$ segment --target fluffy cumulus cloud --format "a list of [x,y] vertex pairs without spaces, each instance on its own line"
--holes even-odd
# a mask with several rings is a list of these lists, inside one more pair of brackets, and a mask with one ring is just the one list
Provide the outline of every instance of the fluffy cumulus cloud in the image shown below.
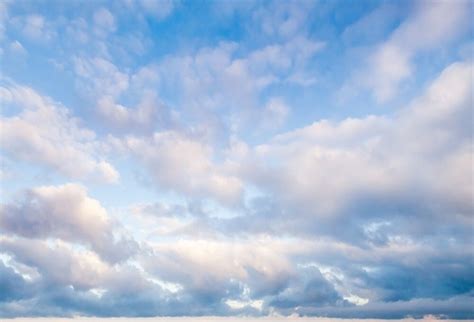
[[[433,212],[443,217],[446,209],[462,217],[468,216],[473,211],[471,200],[472,185],[471,177],[462,175],[470,171],[471,146],[472,64],[459,62],[448,66],[428,88],[426,93],[392,117],[380,116],[369,116],[362,118],[350,118],[339,122],[319,121],[307,127],[276,136],[270,143],[255,146],[253,158],[244,169],[247,176],[266,191],[270,190],[278,195],[277,201],[294,207],[316,219],[321,217],[331,221],[349,210],[354,218],[360,210],[364,217],[381,216],[368,210],[352,208],[369,206],[373,202],[382,199],[389,213],[402,205],[427,214]],[[436,205],[416,205],[416,198],[435,197]],[[307,225],[310,218],[302,218],[303,227]],[[394,201],[393,210],[390,205],[390,199]]]
[[[206,127],[203,131],[216,135],[223,135],[219,128],[224,127],[231,131],[248,129],[254,127],[256,122],[265,130],[279,128],[284,122],[289,112],[289,108],[279,96],[267,98],[262,104],[261,92],[279,84],[286,83],[302,85],[313,82],[314,75],[308,75],[305,70],[307,63],[316,53],[324,48],[324,42],[313,40],[301,35],[295,38],[274,44],[270,44],[252,51],[244,55],[238,53],[239,46],[235,42],[222,42],[211,48],[206,47],[199,50],[193,55],[174,56],[166,57],[162,63],[153,67],[160,79],[167,79],[159,85],[164,93],[168,93],[185,108],[187,118],[196,119]],[[217,112],[221,114],[220,118],[216,120],[215,116]],[[173,97],[178,93],[179,97]]]
[[2,140],[2,149],[14,158],[23,161],[42,166],[72,178],[94,178],[101,181],[113,183],[118,180],[119,174],[111,164],[101,157],[98,151],[101,145],[97,140],[94,132],[82,126],[77,118],[74,118],[66,108],[49,98],[42,95],[28,87],[7,82],[1,88],[1,98],[4,107],[9,113],[0,119],[0,128]]
[[23,16],[13,17],[11,22],[24,36],[37,42],[47,42],[52,40],[56,35],[52,25],[48,22],[44,16],[39,14],[30,14]]
[[[0,134],[0,318],[89,316],[98,317],[215,316],[273,317],[281,321],[318,316],[352,318],[473,318],[474,287],[472,134],[473,60],[466,50],[472,47],[472,29],[467,22],[470,4],[466,1],[446,2],[421,1],[383,4],[363,0],[355,6],[347,3],[278,2],[206,2],[197,6],[190,1],[131,1],[76,3],[0,3],[0,57],[2,64]],[[356,95],[338,98],[348,90]]]
[[127,137],[124,142],[125,147],[142,162],[154,180],[160,187],[174,190],[185,194],[191,197],[199,197],[210,196],[221,202],[229,204],[238,203],[242,193],[242,182],[237,176],[233,175],[230,166],[226,166],[225,162],[221,165],[212,161],[212,149],[198,140],[192,139],[174,131],[154,133],[153,138]]
[[40,238],[58,238],[72,242],[77,242],[89,246],[106,259],[116,261],[130,256],[136,246],[132,241],[128,241],[123,238],[117,241],[117,236],[114,236],[113,224],[106,211],[97,200],[88,197],[84,187],[76,184],[67,184],[60,186],[44,186],[31,189],[23,192],[18,201],[4,204],[1,209],[0,226],[5,233],[32,239]]

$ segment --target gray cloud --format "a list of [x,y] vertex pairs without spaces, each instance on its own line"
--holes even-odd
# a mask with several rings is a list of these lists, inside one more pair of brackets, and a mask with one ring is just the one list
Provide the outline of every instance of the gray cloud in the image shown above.
[[12,234],[29,238],[43,238],[54,237],[69,241],[81,243],[92,248],[108,260],[114,262],[126,259],[137,250],[137,246],[135,242],[124,237],[114,237],[114,225],[105,210],[98,201],[89,197],[84,187],[77,184],[67,184],[60,186],[47,186],[39,187],[25,191],[20,195],[19,200],[2,205],[0,209],[0,228],[7,234]]

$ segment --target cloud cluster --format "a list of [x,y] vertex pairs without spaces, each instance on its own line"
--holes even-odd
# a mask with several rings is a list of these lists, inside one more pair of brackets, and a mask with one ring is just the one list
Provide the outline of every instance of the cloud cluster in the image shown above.
[[324,48],[324,43],[302,36],[279,43],[271,44],[253,51],[244,56],[238,54],[238,43],[220,43],[217,47],[200,49],[194,56],[170,57],[157,67],[158,72],[167,79],[165,90],[169,90],[169,86],[176,86],[182,90],[181,98],[184,99],[183,103],[198,109],[249,109],[258,106],[259,95],[262,90],[273,84],[284,82],[301,82],[307,62],[319,51]]
[[100,144],[97,140],[94,132],[82,126],[77,118],[73,118],[69,110],[49,98],[42,96],[31,88],[6,82],[0,89],[1,101],[9,111],[8,116],[3,116],[0,120],[0,129],[2,140],[2,150],[4,150],[15,159],[22,160],[38,165],[42,165],[65,176],[76,179],[87,178],[109,183],[118,182],[119,175],[113,166],[99,155]]
[[[314,229],[308,224],[313,220],[319,224],[319,220],[332,220],[339,216],[362,217],[408,216],[412,211],[416,214],[433,216],[442,221],[446,212],[464,219],[473,211],[471,198],[472,186],[471,178],[462,174],[469,173],[471,166],[471,118],[472,64],[459,62],[447,67],[422,96],[392,117],[380,116],[370,116],[358,119],[352,118],[338,122],[320,121],[310,126],[277,136],[269,143],[256,146],[243,170],[249,181],[253,181],[261,190],[271,193],[281,209],[291,208],[287,215],[300,214],[302,228]],[[430,200],[431,204],[418,203],[419,198]],[[374,210],[369,209],[374,203],[384,201]],[[294,218],[291,223],[295,224],[299,220]]]
[[[474,283],[468,258],[473,255],[470,250],[461,250],[472,238],[472,179],[463,175],[471,170],[470,103],[472,64],[460,62],[447,67],[420,97],[392,116],[347,119],[338,123],[322,121],[301,129],[278,136],[268,143],[251,149],[243,147],[239,156],[240,173],[246,182],[251,182],[264,194],[253,198],[242,215],[231,218],[221,218],[208,215],[187,223],[187,230],[174,230],[174,234],[196,238],[185,231],[216,231],[224,235],[253,240],[258,235],[283,236],[305,239],[278,245],[267,253],[281,255],[280,262],[266,263],[265,267],[280,268],[285,273],[272,282],[271,271],[261,270],[253,259],[246,264],[245,257],[260,249],[255,245],[241,253],[242,241],[229,245],[219,239],[219,247],[190,240],[191,249],[181,248],[180,244],[157,244],[158,251],[146,262],[157,263],[156,273],[161,278],[212,293],[213,285],[220,285],[218,289],[230,294],[235,292],[233,281],[238,280],[249,288],[246,294],[263,296],[265,304],[289,314],[299,307],[302,312],[334,312],[320,308],[330,304],[350,307],[370,299],[369,304],[360,309],[360,314],[377,314],[377,303],[404,301],[407,308],[418,299],[431,298],[448,301],[451,296],[472,294]],[[302,281],[303,274],[295,263],[314,268],[314,276]],[[196,275],[178,268],[194,266]],[[241,301],[256,300],[262,297],[240,297]],[[231,258],[214,263],[211,258],[224,259],[230,253]],[[267,285],[262,292],[257,279]],[[357,308],[341,310],[355,314]],[[265,261],[265,251],[256,257]],[[318,276],[322,271],[325,275],[322,281]],[[215,238],[212,232],[204,238]],[[445,258],[445,263],[438,262],[438,258]],[[162,217],[173,215],[161,212]],[[163,257],[162,253],[174,255]]]
[[34,188],[26,191],[20,196],[17,202],[4,204],[0,209],[0,227],[3,231],[27,238],[57,238],[71,242],[78,242],[93,249],[107,260],[114,262],[128,258],[136,249],[136,245],[131,241],[122,238],[118,240],[115,232],[114,225],[104,208],[95,200],[87,196],[85,188],[76,184],[68,184],[60,186],[46,186]]
[[232,173],[225,164],[220,165],[214,162],[211,147],[191,138],[185,136],[175,131],[154,133],[153,138],[127,137],[123,143],[126,148],[142,162],[158,186],[167,189],[171,189],[192,197],[212,197],[219,201],[230,205],[238,203],[242,193],[242,181]]

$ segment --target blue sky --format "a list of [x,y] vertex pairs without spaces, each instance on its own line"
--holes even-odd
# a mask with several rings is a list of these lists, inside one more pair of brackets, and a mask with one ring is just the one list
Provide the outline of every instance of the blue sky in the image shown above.
[[0,126],[1,197],[0,214],[0,317],[84,316],[103,317],[193,316],[321,316],[351,318],[395,318],[433,316],[474,319],[472,124],[472,2],[466,1],[129,1],[5,1],[0,2],[1,121]]

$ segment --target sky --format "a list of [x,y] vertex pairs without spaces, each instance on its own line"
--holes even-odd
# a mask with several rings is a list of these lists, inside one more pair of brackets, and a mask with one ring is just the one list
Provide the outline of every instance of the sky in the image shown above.
[[27,317],[230,317],[311,317],[392,319],[431,317],[474,320],[473,89],[473,1],[345,1],[339,0],[291,1],[51,0],[0,0],[0,318]]

